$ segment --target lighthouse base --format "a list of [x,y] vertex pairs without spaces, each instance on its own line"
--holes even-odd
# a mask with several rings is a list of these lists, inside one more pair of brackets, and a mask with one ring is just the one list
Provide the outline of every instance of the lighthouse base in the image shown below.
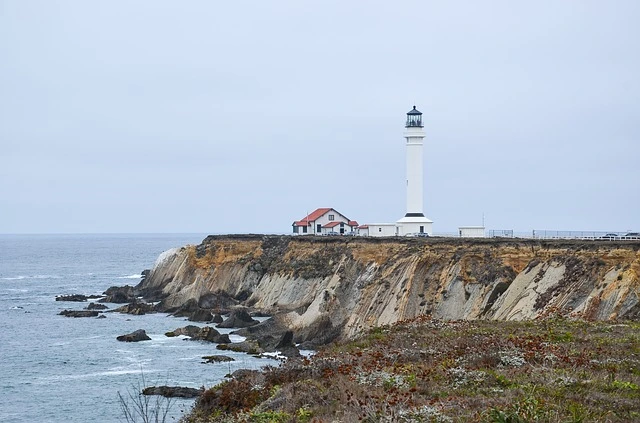
[[422,233],[432,236],[432,227],[433,221],[423,216],[417,216],[413,213],[408,213],[407,215],[396,222],[397,228],[397,235],[402,236],[414,235]]

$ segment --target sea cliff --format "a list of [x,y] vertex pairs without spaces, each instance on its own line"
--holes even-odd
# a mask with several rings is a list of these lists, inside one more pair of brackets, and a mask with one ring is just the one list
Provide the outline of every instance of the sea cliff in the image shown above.
[[353,337],[370,328],[425,315],[444,320],[526,320],[552,314],[578,317],[590,320],[637,319],[640,315],[640,242],[579,241],[506,239],[396,238],[229,235],[207,237],[200,245],[177,248],[163,253],[138,288],[149,299],[160,300],[159,310],[174,312],[189,302],[216,309],[215,298],[228,298],[232,303],[280,316],[278,320],[293,331],[297,342],[312,341],[319,344]]

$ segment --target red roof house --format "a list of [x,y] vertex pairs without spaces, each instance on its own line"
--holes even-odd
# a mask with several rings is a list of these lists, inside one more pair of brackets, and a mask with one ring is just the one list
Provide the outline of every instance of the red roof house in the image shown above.
[[351,220],[339,212],[332,208],[318,208],[300,220],[294,221],[292,225],[293,229],[293,233],[300,234],[315,234],[317,235],[331,233],[337,233],[341,234],[353,232],[354,228],[358,225],[356,221]]

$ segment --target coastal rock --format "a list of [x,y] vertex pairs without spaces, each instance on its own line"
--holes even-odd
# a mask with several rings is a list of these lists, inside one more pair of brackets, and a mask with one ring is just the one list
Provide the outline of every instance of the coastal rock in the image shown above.
[[151,338],[147,335],[145,330],[141,329],[140,329],[128,334],[122,335],[115,338],[119,341],[124,342],[138,342],[142,341],[151,340]]
[[148,276],[150,273],[150,269],[146,269],[141,272],[141,276],[142,280],[143,280],[148,277]]
[[222,323],[224,319],[223,318],[220,314],[216,313],[217,314],[214,314],[212,319],[211,322],[217,324]]
[[284,356],[288,358],[292,358],[301,357],[300,351],[293,341],[294,340],[294,336],[292,331],[287,331],[281,338],[279,342],[275,345],[275,350],[280,352]]
[[198,340],[216,343],[231,343],[228,334],[220,334],[214,327],[206,326],[201,328],[193,325],[188,325],[188,326],[174,330],[165,334],[166,336],[171,337],[182,335],[188,336],[193,340]]
[[235,361],[235,359],[231,357],[223,355],[212,355],[208,356],[203,356],[202,359],[206,361],[202,362],[206,364],[211,363],[228,362]]
[[212,293],[208,293],[201,296],[198,301],[198,307],[208,309],[215,310],[216,313],[220,314],[224,314],[228,312],[231,308],[237,306],[240,302],[227,293],[223,291],[217,291]]
[[291,358],[300,356],[299,351],[294,342],[294,332],[289,329],[285,321],[284,316],[273,316],[273,317],[257,325],[241,329],[233,332],[233,333],[244,337],[257,343],[263,351],[270,352],[280,351],[282,355]]
[[175,317],[189,317],[196,311],[200,308],[196,300],[194,299],[190,299],[183,304],[179,307],[173,310],[166,310],[172,312],[171,314]]
[[151,387],[147,387],[142,390],[142,395],[158,395],[170,398],[176,397],[181,398],[195,398],[200,396],[204,392],[204,388],[199,389],[186,387],[162,386],[153,386]]
[[108,309],[108,307],[102,304],[94,303],[92,302],[87,305],[86,310],[104,310]]
[[104,293],[105,297],[99,300],[99,302],[116,303],[120,304],[124,303],[128,303],[135,302],[136,300],[135,292],[133,286],[126,285],[121,287],[113,286],[107,289]]
[[99,311],[89,310],[64,310],[59,313],[59,314],[67,317],[72,317],[76,318],[81,317],[95,317],[99,315]]
[[55,297],[55,301],[79,302],[85,302],[89,299],[86,295],[78,294],[73,294],[69,295],[63,295],[57,296]]
[[142,315],[155,312],[154,305],[138,301],[136,301],[120,307],[112,311],[125,314],[138,315]]
[[247,340],[242,342],[236,343],[222,343],[216,346],[217,349],[222,350],[227,350],[237,352],[241,352],[253,355],[257,355],[261,354],[265,352],[256,341],[251,340]]
[[259,321],[253,319],[247,311],[246,309],[236,309],[231,312],[229,317],[221,323],[216,326],[219,328],[243,328],[259,324]]
[[206,309],[198,308],[197,310],[192,313],[191,314],[188,318],[189,321],[204,322],[211,322],[213,318],[211,311]]

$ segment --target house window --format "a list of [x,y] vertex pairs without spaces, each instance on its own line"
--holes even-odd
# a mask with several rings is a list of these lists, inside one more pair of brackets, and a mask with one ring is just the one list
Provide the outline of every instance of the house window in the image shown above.
[[307,233],[307,226],[303,226],[303,233]]
[[316,234],[317,233],[321,233],[321,224],[317,224]]
[[379,232],[382,232],[382,228],[379,228]]
[[298,233],[298,228],[300,227],[296,226],[293,226],[293,233]]
[[420,233],[424,233],[424,226],[420,226],[419,231]]
[[330,221],[334,221],[335,217],[335,215],[331,214],[328,215],[328,220]]

